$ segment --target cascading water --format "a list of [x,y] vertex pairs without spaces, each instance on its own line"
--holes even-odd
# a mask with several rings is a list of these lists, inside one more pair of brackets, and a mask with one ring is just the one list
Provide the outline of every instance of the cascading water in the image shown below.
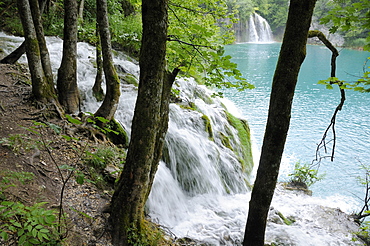
[[[167,227],[178,237],[188,237],[202,242],[208,245],[241,245],[250,195],[248,185],[251,181],[251,157],[246,155],[231,116],[227,114],[225,105],[229,105],[228,101],[212,98],[212,92],[197,84],[191,79],[178,79],[174,85],[181,90],[180,96],[182,104],[170,104],[170,119],[163,160],[160,164],[147,205],[147,210],[152,219]],[[276,242],[280,245],[312,246],[317,245],[363,245],[352,241],[350,230],[357,229],[342,212],[324,206],[340,207],[347,212],[351,210],[345,202],[331,198],[326,200],[306,196],[298,193],[288,192],[279,187],[274,196],[271,213],[266,233],[266,242]],[[84,111],[95,112],[99,105],[92,96],[91,89],[95,78],[94,57],[95,48],[83,43],[78,43],[78,75],[79,87],[84,97]],[[137,91],[135,85],[121,84],[122,97],[115,116],[129,133]],[[47,38],[54,71],[60,66],[62,42],[59,38]],[[138,76],[139,70],[137,65],[129,61],[123,56],[115,56],[115,63],[134,76]],[[0,41],[5,40],[2,46],[7,54],[21,43],[23,39],[0,33]],[[291,225],[286,225],[278,215],[278,211],[288,218],[294,218],[295,222]],[[244,158],[244,165],[240,164]],[[24,56],[22,62],[26,61]]]
[[263,17],[256,13],[254,13],[249,17],[248,24],[248,33],[247,42],[273,42],[273,37],[272,32],[270,26],[267,21]]
[[242,21],[234,24],[234,29],[236,37],[236,42],[239,43],[249,42],[256,43],[269,43],[274,41],[272,32],[270,26],[267,21],[263,17],[256,13],[252,13],[247,21]]

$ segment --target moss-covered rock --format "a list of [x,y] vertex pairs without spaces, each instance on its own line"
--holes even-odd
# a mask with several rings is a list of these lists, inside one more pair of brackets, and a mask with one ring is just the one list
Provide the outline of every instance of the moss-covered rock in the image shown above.
[[127,133],[120,123],[113,119],[105,127],[113,131],[107,131],[107,137],[116,145],[120,145],[125,148],[127,148],[129,143],[129,139]]
[[225,111],[226,116],[229,123],[232,126],[237,130],[240,143],[239,149],[234,149],[235,154],[238,156],[242,166],[243,171],[249,173],[252,171],[253,167],[253,161],[251,143],[249,126],[247,121],[242,119],[237,118],[227,111]]
[[208,116],[203,114],[202,118],[204,122],[206,131],[207,131],[208,135],[210,140],[213,141],[214,139],[212,127],[211,122]]

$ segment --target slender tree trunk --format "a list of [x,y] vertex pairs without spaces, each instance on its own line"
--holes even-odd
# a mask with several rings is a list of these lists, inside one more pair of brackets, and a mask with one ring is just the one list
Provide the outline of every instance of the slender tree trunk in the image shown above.
[[41,60],[40,49],[38,40],[31,11],[31,8],[28,0],[17,0],[18,8],[24,32],[25,39],[26,53],[29,67],[31,75],[32,85],[32,92],[36,100],[45,101],[51,101],[55,102],[54,97],[55,97],[54,88],[49,84],[44,72]]
[[85,0],[81,0],[79,4],[78,16],[80,23],[83,23],[83,16],[84,6]]
[[155,146],[154,153],[154,157],[152,167],[150,172],[148,189],[146,199],[147,199],[150,193],[154,178],[158,168],[158,165],[160,161],[162,156],[162,152],[165,140],[165,136],[167,132],[168,128],[169,114],[169,105],[170,101],[171,89],[177,75],[180,70],[176,67],[172,73],[166,72],[166,77],[165,75],[164,81],[161,99],[161,104],[160,117],[161,121],[157,133]]
[[41,15],[42,11],[41,13],[40,9],[44,10],[42,9],[44,8],[39,6],[39,1],[37,0],[29,0],[31,8],[31,11],[33,19],[37,37],[39,45],[41,61],[44,73],[46,77],[48,86],[53,92],[55,95],[55,90],[54,86],[53,75],[50,60],[50,58],[45,38],[42,24]]
[[158,155],[155,151],[159,149],[157,142],[158,140],[163,141],[164,136],[161,132],[164,125],[163,121],[168,121],[168,115],[161,114],[161,112],[167,112],[168,102],[164,97],[168,97],[167,92],[172,84],[171,80],[165,79],[165,60],[168,18],[167,14],[168,0],[142,0],[142,7],[143,33],[140,57],[139,61],[140,65],[140,74],[139,89],[132,126],[132,130],[131,139],[125,165],[116,189],[112,199],[112,209],[111,220],[113,228],[112,236],[114,245],[133,245],[129,241],[132,235],[139,235],[139,237],[145,235],[145,231],[143,231],[144,209],[145,203],[150,190],[155,171],[158,165]]
[[[25,40],[18,48],[8,55],[1,60],[0,63],[5,64],[15,64],[19,59],[26,51],[26,47]],[[45,7],[46,1],[47,0],[42,0],[39,2],[40,8],[40,13],[43,13]],[[10,6],[13,4],[9,5]]]
[[97,40],[96,49],[96,57],[97,69],[97,73],[95,79],[94,85],[92,89],[94,97],[98,100],[96,101],[103,101],[104,97],[104,93],[102,87],[101,87],[103,80],[103,65],[102,50],[99,32],[99,28],[97,23],[96,30],[96,35],[98,42]]
[[118,106],[120,94],[120,81],[115,69],[113,62],[111,42],[109,27],[108,15],[107,4],[107,0],[97,0],[97,14],[99,29],[100,38],[103,58],[103,65],[106,83],[106,94],[104,100],[102,104],[95,114],[95,116],[100,116],[105,118],[109,120],[112,120]]
[[249,206],[249,210],[243,246],[263,246],[267,217],[276,184],[280,166],[281,159],[290,123],[291,107],[300,67],[305,57],[308,32],[316,0],[291,0],[285,34],[273,80],[268,117],[258,170]]
[[77,83],[77,9],[77,0],[65,0],[64,3],[65,12],[64,21],[63,53],[61,65],[58,71],[57,85],[59,101],[64,108],[66,113],[75,114],[80,111],[80,97],[78,88]]

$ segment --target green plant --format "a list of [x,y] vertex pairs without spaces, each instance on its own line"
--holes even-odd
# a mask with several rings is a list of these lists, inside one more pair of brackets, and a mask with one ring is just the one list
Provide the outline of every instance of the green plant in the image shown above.
[[29,172],[18,172],[7,170],[5,170],[0,172],[0,199],[6,200],[5,199],[3,195],[3,193],[7,188],[16,186],[14,183],[19,182],[24,185],[27,181],[32,181],[35,175],[33,173]]
[[302,165],[300,161],[296,162],[295,167],[293,173],[287,175],[291,177],[289,183],[298,184],[304,184],[308,187],[319,181],[323,179],[325,175],[324,174],[320,175],[318,175],[318,169],[313,169],[311,165],[307,164],[308,163],[303,164]]
[[4,201],[0,203],[0,219],[1,217],[0,234],[1,238],[5,241],[15,241],[18,245],[22,245],[26,246],[31,245],[60,245],[60,238],[57,230],[57,226],[55,212],[54,210],[48,210],[42,207],[47,203],[44,202],[36,204],[32,206],[26,206],[21,202]]
[[16,154],[22,152],[20,151],[25,151],[27,152],[31,150],[40,146],[40,142],[36,140],[36,142],[28,137],[24,134],[10,134],[7,138],[3,138],[0,140],[0,144],[12,150]]

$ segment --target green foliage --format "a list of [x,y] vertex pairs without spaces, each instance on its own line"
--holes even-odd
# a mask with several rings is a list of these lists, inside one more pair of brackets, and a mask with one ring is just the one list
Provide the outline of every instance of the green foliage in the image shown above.
[[238,21],[243,22],[247,21],[249,17],[255,10],[255,5],[252,0],[227,0],[226,2],[228,9],[228,13],[234,14]]
[[12,150],[16,154],[21,152],[24,151],[28,152],[33,149],[41,145],[39,141],[35,141],[29,138],[27,135],[23,134],[11,134],[7,137],[9,138],[4,138],[0,139],[0,144]]
[[32,206],[27,206],[20,202],[8,201],[3,193],[7,188],[16,186],[18,183],[23,185],[34,179],[34,174],[29,172],[17,172],[6,170],[0,172],[1,177],[0,184],[0,195],[2,200],[0,204],[0,237],[6,242],[16,242],[20,245],[59,245],[60,238],[58,233],[55,212],[54,210],[48,210],[44,208],[45,202],[35,204]]
[[234,42],[234,36],[230,28],[230,24],[219,21],[226,18],[233,19],[233,15],[228,14],[228,8],[224,1],[215,2],[210,0],[198,0],[184,1],[176,0],[169,3],[169,30],[168,28],[169,41],[167,45],[167,58],[169,66],[169,70],[176,68],[180,68],[184,75],[191,77],[198,78],[198,82],[201,82],[208,86],[223,87],[236,87],[240,89],[252,88],[252,86],[243,78],[235,63],[230,61],[231,56],[224,56],[224,51],[223,46]]
[[34,174],[30,172],[16,172],[8,170],[4,170],[0,171],[0,200],[5,200],[6,198],[4,194],[3,193],[7,188],[16,186],[16,184],[20,184],[24,185],[25,184],[29,181],[33,180],[34,176]]
[[112,41],[113,44],[119,44],[120,49],[126,52],[130,55],[136,58],[138,57],[141,43],[142,31],[142,27],[141,16],[140,14],[137,14],[124,17],[121,15],[110,15],[110,22]]
[[289,0],[276,0],[272,1],[255,1],[255,3],[257,7],[257,11],[268,21],[271,28],[275,35],[277,31],[280,31],[285,28],[286,20],[287,20],[289,4]]
[[46,203],[44,202],[36,204],[32,206],[26,206],[21,202],[4,201],[0,203],[0,217],[1,221],[0,228],[0,235],[4,241],[15,240],[20,245],[28,246],[29,245],[60,245],[59,240],[59,234],[56,229],[57,228],[55,211],[42,208]]
[[64,25],[64,5],[62,0],[56,0],[49,3],[51,4],[47,6],[42,18],[45,35],[50,36],[56,36],[63,37],[64,31],[63,33]]
[[365,50],[370,50],[370,12],[368,11],[370,8],[370,1],[366,0],[359,0],[357,1],[332,1],[327,4],[332,7],[330,11],[328,11],[326,16],[321,19],[321,24],[331,24],[331,29],[329,30],[333,33],[339,31],[341,31],[345,36],[346,40],[351,40],[359,38],[366,38],[367,44],[364,46]]
[[291,183],[302,184],[302,183],[307,185],[308,187],[319,181],[323,179],[325,175],[324,174],[320,175],[318,175],[318,169],[313,169],[311,165],[307,164],[301,164],[299,160],[297,163],[296,161],[295,167],[293,173],[289,174],[288,176],[292,177],[291,178],[289,182]]
[[124,155],[120,153],[118,149],[114,147],[104,146],[102,146],[98,148],[93,152],[86,152],[86,157],[84,158],[84,162],[88,165],[100,170],[105,168],[108,164],[111,164],[117,166],[121,166],[123,161]]

